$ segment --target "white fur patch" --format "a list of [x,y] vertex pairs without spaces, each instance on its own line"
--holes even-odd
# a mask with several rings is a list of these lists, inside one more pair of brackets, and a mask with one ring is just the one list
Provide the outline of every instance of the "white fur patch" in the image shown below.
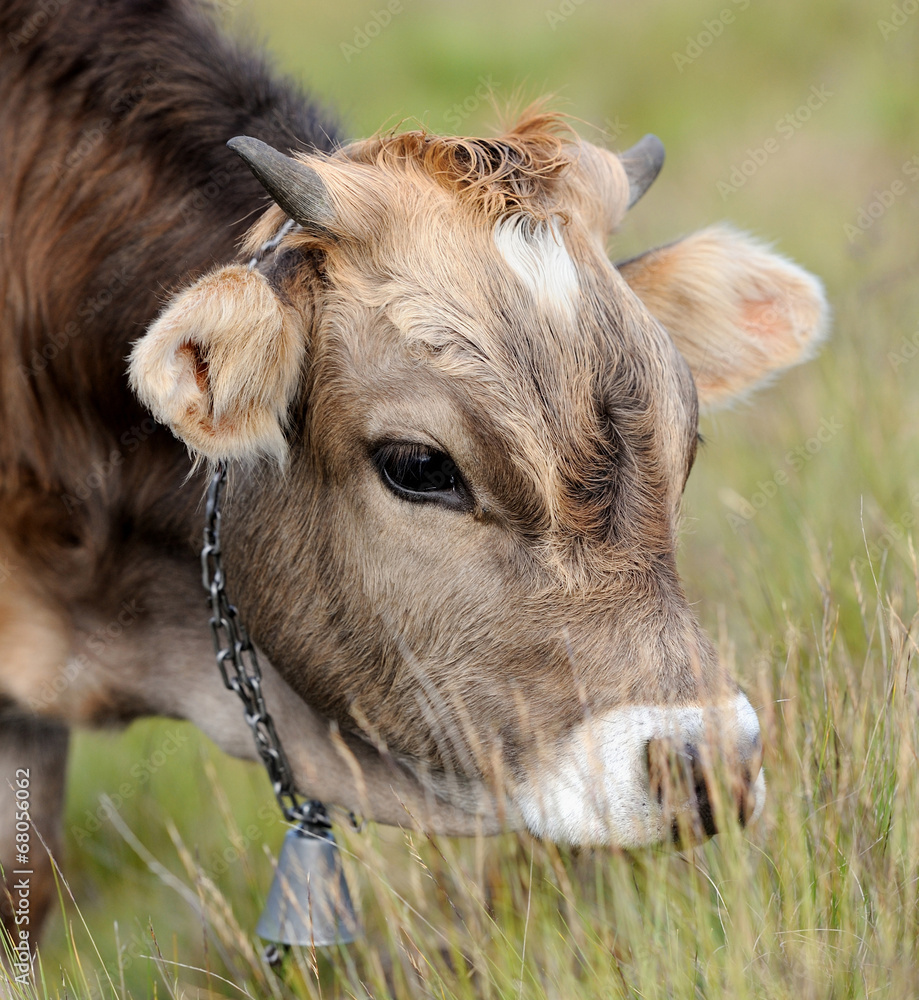
[[[719,742],[724,753],[735,754],[741,763],[758,755],[759,726],[756,714],[743,694],[721,708],[637,706],[618,709],[580,725],[562,749],[559,765],[545,769],[516,789],[513,799],[532,834],[557,842],[581,844],[612,844],[624,847],[636,847],[668,840],[671,832],[671,820],[650,790],[647,759],[648,741],[659,739],[698,746]],[[760,815],[765,799],[765,781],[760,771],[753,784],[754,807],[751,821]]]
[[579,286],[576,268],[566,248],[559,220],[554,217],[546,223],[536,223],[530,216],[519,214],[500,220],[494,228],[494,241],[497,248],[510,267],[529,289],[540,306],[560,311],[566,317],[573,318]]

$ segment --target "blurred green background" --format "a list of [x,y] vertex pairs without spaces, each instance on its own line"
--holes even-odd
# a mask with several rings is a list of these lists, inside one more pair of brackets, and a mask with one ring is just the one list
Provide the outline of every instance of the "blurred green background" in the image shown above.
[[[501,932],[483,949],[482,978],[450,977],[420,945],[421,996],[919,996],[914,885],[919,854],[910,828],[916,805],[915,699],[909,672],[917,591],[906,537],[919,513],[919,365],[909,344],[919,341],[919,184],[903,166],[919,153],[919,16],[908,2],[770,2],[438,0],[312,2],[221,0],[214,15],[230,30],[270,48],[282,69],[303,80],[357,138],[384,127],[420,122],[434,131],[489,133],[502,107],[550,93],[586,138],[622,149],[652,131],[663,139],[669,156],[660,179],[627,219],[610,252],[619,258],[723,219],[756,233],[824,279],[835,316],[833,337],[819,358],[732,409],[703,419],[704,446],[687,490],[681,570],[701,618],[735,666],[766,726],[770,799],[765,819],[737,846],[737,868],[719,837],[686,871],[729,872],[696,882],[670,859],[660,860],[661,894],[639,892],[644,862],[609,853],[588,880],[593,890],[564,889],[574,861],[515,838],[449,848],[451,878],[492,879],[505,889],[487,903]],[[50,993],[65,973],[89,995],[188,995],[239,996],[218,974],[248,983],[249,995],[357,995],[365,978],[370,995],[386,995],[383,952],[406,959],[414,908],[439,913],[438,848],[423,844],[423,863],[397,831],[378,831],[354,840],[354,850],[379,856],[354,872],[374,948],[360,957],[377,971],[363,978],[344,956],[281,982],[247,964],[246,947],[271,870],[263,844],[276,851],[282,829],[260,770],[224,759],[188,729],[159,723],[134,726],[126,735],[79,735],[71,764],[63,868],[81,912],[68,900],[53,920],[42,949]],[[634,909],[611,917],[602,886],[617,885]],[[119,829],[124,827],[173,875],[152,871]],[[575,939],[582,962],[549,959],[557,944]],[[564,900],[582,915],[582,940],[569,912],[561,929],[552,923]],[[233,908],[241,929],[212,901],[209,877]],[[114,823],[102,796],[122,796]],[[523,922],[531,901],[546,926]],[[809,450],[821,427],[835,428]],[[210,980],[183,965],[212,969]],[[601,973],[587,959],[604,954]]]

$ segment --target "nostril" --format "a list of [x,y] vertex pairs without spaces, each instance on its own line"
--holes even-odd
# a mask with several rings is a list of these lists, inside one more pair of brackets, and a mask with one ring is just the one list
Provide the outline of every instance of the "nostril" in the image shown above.
[[[736,755],[732,762],[719,757],[725,768],[711,761],[697,745],[664,738],[654,738],[646,742],[645,751],[649,796],[661,809],[671,828],[674,842],[698,841],[714,835],[718,832],[715,801],[724,802],[724,793],[733,804],[728,810],[736,815],[742,827],[753,817],[757,805],[756,784],[762,765],[762,746],[757,738],[740,760]],[[720,795],[715,790],[716,784],[722,791]]]
[[693,840],[712,836],[717,832],[709,789],[708,777],[699,750],[692,744],[680,744],[668,739],[651,739],[646,745],[646,754],[649,791],[670,822],[675,843],[684,840],[686,831],[681,831],[681,822],[689,825]]
[[689,762],[691,786],[691,792],[690,801],[698,824],[707,837],[714,836],[718,831],[715,821],[709,789],[709,781],[698,750],[694,747],[688,746],[686,750],[686,755]]
[[[682,771],[679,776],[680,786],[684,793],[689,809],[688,821],[693,839],[714,836],[718,831],[714,816],[709,786],[710,777],[707,773],[700,753],[695,746],[687,744],[683,748],[677,761]],[[678,823],[674,822],[674,829],[679,833]]]

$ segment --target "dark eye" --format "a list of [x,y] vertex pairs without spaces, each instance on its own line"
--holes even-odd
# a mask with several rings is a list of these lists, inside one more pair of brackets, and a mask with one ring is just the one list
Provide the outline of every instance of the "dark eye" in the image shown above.
[[407,443],[390,443],[379,447],[372,456],[384,483],[396,496],[411,502],[426,503],[439,503],[459,511],[470,511],[473,505],[472,496],[453,460],[446,453],[423,445]]

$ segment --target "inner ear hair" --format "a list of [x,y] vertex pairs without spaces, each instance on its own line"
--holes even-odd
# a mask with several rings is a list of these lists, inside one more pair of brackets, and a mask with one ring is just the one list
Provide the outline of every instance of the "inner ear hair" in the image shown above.
[[284,432],[289,407],[301,379],[306,336],[298,314],[275,293],[264,274],[239,263],[212,271],[175,298],[135,346],[130,359],[130,382],[141,401],[196,453],[211,460],[232,459],[252,460],[267,455],[283,463],[287,448]]

